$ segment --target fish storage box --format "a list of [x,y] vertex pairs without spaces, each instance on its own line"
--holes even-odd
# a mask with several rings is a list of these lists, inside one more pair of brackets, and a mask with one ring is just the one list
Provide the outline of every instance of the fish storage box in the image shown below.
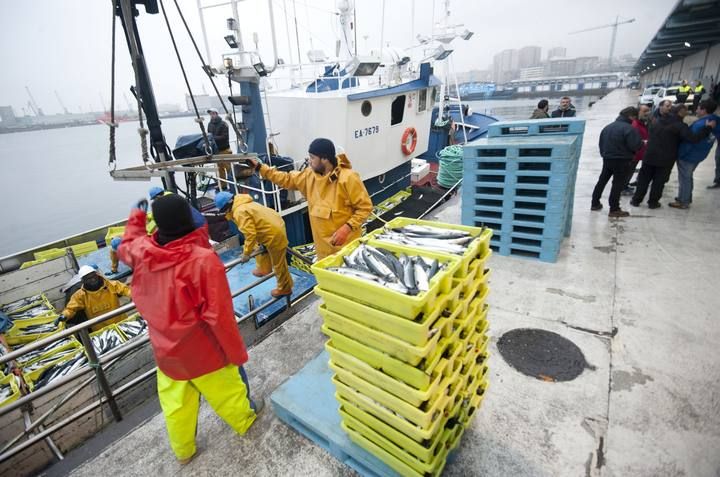
[[[5,336],[8,344],[12,345],[28,343],[51,335],[65,328],[65,322],[59,322],[57,326],[53,324],[58,315],[54,313],[24,320],[15,321],[13,326],[9,329]],[[52,325],[45,327],[50,331],[45,331],[34,333],[30,329],[42,325]]]
[[126,226],[116,226],[112,227],[109,227],[105,236],[105,240],[106,246],[110,247],[111,242],[113,238],[118,237],[122,237],[125,231]]
[[16,400],[20,397],[20,392],[14,375],[10,375],[0,379],[0,407],[4,406],[11,403]]
[[[452,286],[452,278],[460,265],[460,259],[443,254],[421,251],[398,245],[392,245],[364,239],[357,239],[345,247],[340,252],[325,258],[313,265],[312,269],[319,286],[324,290],[348,297],[389,312],[406,317],[414,317],[421,313],[431,313],[433,309],[435,300],[440,293],[448,293]],[[414,296],[406,295],[387,288],[381,285],[357,278],[341,274],[327,269],[333,267],[343,266],[343,257],[349,255],[362,244],[384,249],[392,253],[397,257],[401,254],[417,255],[430,260],[437,260],[442,267],[429,281],[429,290]]]
[[[357,428],[355,424],[359,422],[381,435],[387,438],[421,461],[428,462],[432,459],[439,447],[438,445],[442,437],[443,432],[438,432],[434,437],[423,442],[418,442],[410,438],[403,433],[372,414],[364,410],[360,407],[340,397],[336,396],[340,406],[339,410],[342,420],[346,422],[352,427]],[[450,407],[449,411],[443,413],[439,428],[455,427],[452,423],[448,424],[451,418],[458,419],[462,417],[464,409],[461,401],[456,399],[455,403]]]
[[383,244],[395,244],[377,236],[390,229],[395,229],[411,225],[415,225],[466,232],[476,238],[469,243],[465,251],[462,255],[454,254],[446,252],[437,251],[430,247],[414,246],[407,245],[405,246],[419,252],[430,251],[436,253],[449,256],[462,258],[461,264],[455,276],[462,279],[468,273],[468,269],[471,262],[476,259],[487,260],[492,252],[490,249],[490,241],[493,233],[491,229],[486,228],[452,224],[401,217],[397,217],[389,222],[383,227],[372,232],[365,237],[375,240],[379,243]]
[[[75,343],[72,348],[76,351],[68,354],[64,354],[56,359],[49,362],[41,368],[26,372],[23,372],[23,378],[25,382],[30,388],[32,390],[36,389],[36,385],[43,377],[45,373],[60,366],[69,361],[83,355],[83,347],[79,343]],[[56,354],[60,354],[59,350]]]
[[134,313],[126,319],[115,324],[120,331],[123,337],[126,341],[147,333],[148,329],[147,324],[138,313]]
[[450,316],[454,310],[449,308],[450,304],[455,302],[461,289],[453,290],[448,294],[440,294],[435,300],[432,312],[417,316],[412,319],[392,314],[386,312],[327,291],[317,286],[314,291],[322,298],[327,309],[341,314],[346,317],[374,329],[379,330],[391,336],[398,338],[416,346],[422,346],[430,340],[434,334],[434,324],[441,315]]
[[411,183],[417,182],[426,177],[430,171],[430,167],[427,161],[420,159],[412,159],[411,164]]
[[450,335],[452,321],[447,317],[440,317],[433,326],[436,333],[422,346],[414,346],[377,330],[365,326],[327,309],[324,305],[320,305],[319,311],[324,320],[325,325],[329,328],[352,337],[358,341],[386,353],[391,356],[415,366],[428,356],[435,350],[441,337]]
[[50,303],[43,294],[39,294],[12,302],[1,306],[0,311],[10,316],[22,313],[29,309],[44,305],[50,309],[53,309]]
[[431,379],[428,387],[421,390],[413,387],[389,375],[358,358],[337,349],[332,345],[332,341],[327,341],[325,347],[330,356],[331,362],[370,382],[415,406],[419,406],[430,399],[439,391],[441,382],[445,379],[444,370],[450,365],[446,359],[442,359],[431,372]]
[[127,341],[125,337],[116,324],[111,324],[89,335],[96,353],[99,356],[113,349]]
[[16,359],[17,364],[22,368],[25,368],[37,362],[45,359],[60,352],[80,346],[79,342],[74,337],[70,336],[61,340],[56,341],[45,347],[23,355]]

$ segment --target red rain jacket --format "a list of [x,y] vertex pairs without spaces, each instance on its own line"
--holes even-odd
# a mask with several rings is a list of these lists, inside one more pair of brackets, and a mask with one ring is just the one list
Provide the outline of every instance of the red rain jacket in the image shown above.
[[133,269],[132,296],[138,311],[148,324],[150,337],[157,365],[163,373],[175,380],[189,380],[220,369],[229,364],[241,365],[248,360],[247,351],[235,321],[231,295],[223,264],[208,242],[207,226],[200,227],[191,233],[164,246],[158,245],[155,236],[148,236],[145,227],[147,214],[135,208],[131,214],[118,253],[120,259]]
[[636,152],[633,160],[638,162],[642,160],[647,149],[647,141],[649,137],[648,129],[646,124],[636,119],[632,121],[632,127],[636,129],[640,135],[644,142],[642,147]]

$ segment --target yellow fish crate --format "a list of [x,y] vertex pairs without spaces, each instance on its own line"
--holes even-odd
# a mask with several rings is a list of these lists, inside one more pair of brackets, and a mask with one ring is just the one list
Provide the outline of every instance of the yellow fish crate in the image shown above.
[[345,247],[341,251],[322,260],[313,265],[312,269],[320,287],[324,290],[343,296],[391,313],[413,319],[421,313],[432,313],[435,306],[435,301],[439,294],[451,292],[452,286],[452,279],[460,264],[459,258],[425,251],[419,252],[411,248],[366,240],[366,244],[387,250],[398,256],[402,253],[410,255],[419,255],[430,260],[437,259],[443,268],[435,274],[429,282],[429,290],[414,296],[406,295],[392,290],[375,283],[338,273],[327,269],[333,267],[343,266],[343,257],[350,254],[363,243],[363,239],[358,239]]
[[402,217],[397,217],[389,222],[383,227],[370,232],[365,238],[375,240],[379,243],[386,244],[395,243],[387,241],[377,236],[388,230],[412,225],[427,226],[442,229],[461,231],[469,233],[475,239],[468,244],[465,252],[461,255],[438,251],[431,247],[414,246],[410,247],[418,253],[425,251],[430,251],[449,256],[461,258],[461,263],[458,269],[456,278],[464,278],[469,270],[470,263],[475,260],[480,260],[484,262],[491,256],[490,243],[493,234],[492,229],[452,224]]

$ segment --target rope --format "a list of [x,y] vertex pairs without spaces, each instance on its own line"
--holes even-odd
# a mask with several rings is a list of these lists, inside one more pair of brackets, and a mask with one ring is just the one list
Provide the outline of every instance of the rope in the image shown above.
[[[230,113],[225,103],[213,78],[214,76],[210,67],[205,61],[192,33],[178,4],[177,0],[173,0],[176,8],[200,61],[203,67],[203,71],[206,73],[219,100],[222,107],[226,114],[226,118],[229,117]],[[237,142],[239,147],[242,152],[247,152],[247,146],[239,130],[235,121],[229,121],[235,133]]]
[[109,150],[108,167],[115,171],[117,166],[116,161],[116,151],[115,130],[118,126],[115,122],[115,68],[116,38],[116,0],[113,0],[112,23],[112,36],[111,67],[111,99],[110,108],[109,141]]
[[197,105],[180,55],[166,12],[164,5],[163,0],[159,1],[163,15],[173,46],[187,89],[192,102],[196,117],[196,121],[200,126],[205,146],[205,151],[207,156],[212,156],[212,150],[210,146],[209,139],[206,132],[203,121],[199,113]]
[[462,146],[454,145],[446,147],[436,154],[439,160],[439,172],[437,178],[438,184],[445,188],[453,187],[458,182],[462,180],[463,174],[463,150]]

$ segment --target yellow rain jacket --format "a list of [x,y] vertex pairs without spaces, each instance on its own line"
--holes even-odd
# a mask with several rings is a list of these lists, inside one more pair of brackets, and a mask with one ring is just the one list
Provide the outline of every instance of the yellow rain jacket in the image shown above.
[[326,257],[340,250],[342,246],[335,247],[331,243],[331,237],[343,224],[348,224],[352,230],[346,243],[360,237],[362,232],[361,228],[372,211],[372,202],[359,174],[352,170],[350,162],[344,154],[337,155],[338,165],[331,173],[324,175],[317,174],[310,167],[302,171],[282,172],[263,163],[260,168],[261,176],[284,188],[301,191],[308,203],[309,217],[318,260]]
[[[100,277],[105,281],[103,285],[98,291],[89,291],[81,288],[74,293],[62,313],[70,321],[80,311],[84,311],[88,319],[96,317],[115,309],[119,307],[120,303],[118,298],[120,295],[130,297],[131,293],[130,288],[121,282]],[[124,313],[108,320],[91,327],[92,331],[96,331],[112,323],[120,322],[127,317]]]
[[286,257],[286,250],[288,243],[284,222],[280,215],[275,211],[256,202],[248,194],[238,194],[234,196],[231,210],[226,214],[226,218],[233,221],[245,237],[243,253],[249,256],[258,245],[263,245],[268,249],[269,258],[264,254],[256,256],[257,269],[264,274],[270,273],[271,264],[275,272],[279,289],[284,291],[292,289],[293,282],[288,269]]

